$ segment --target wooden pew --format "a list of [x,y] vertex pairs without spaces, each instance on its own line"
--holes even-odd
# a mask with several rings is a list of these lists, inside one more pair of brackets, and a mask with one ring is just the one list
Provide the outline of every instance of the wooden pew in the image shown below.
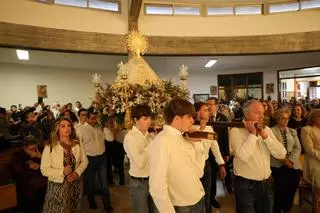
[[15,149],[11,149],[1,152],[0,153],[0,198],[1,196],[0,203],[0,211],[16,207],[17,206],[17,202],[16,185],[11,179],[10,181],[10,174],[9,169],[8,167],[12,157],[16,152],[21,151],[21,148],[13,148]]

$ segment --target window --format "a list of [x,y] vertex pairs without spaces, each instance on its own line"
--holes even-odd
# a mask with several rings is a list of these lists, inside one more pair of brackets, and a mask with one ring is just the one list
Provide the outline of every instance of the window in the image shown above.
[[44,3],[51,4],[52,2],[52,0],[35,0],[33,1]]
[[174,9],[174,14],[177,15],[190,15],[199,16],[200,14],[200,9],[199,7],[195,7],[179,6],[175,6]]
[[208,7],[207,14],[210,15],[233,15],[233,7]]
[[222,100],[226,101],[235,100],[245,100],[249,98],[259,98],[257,99],[263,98],[263,73],[249,73],[248,74],[244,74],[222,75],[218,75],[218,79],[219,99]]
[[306,1],[301,1],[301,9],[309,9],[316,8],[320,8],[320,0],[308,0]]
[[56,4],[65,5],[71,6],[82,7],[87,7],[87,0],[54,0],[55,5]]
[[269,13],[277,13],[281,12],[298,11],[299,9],[299,3],[297,2],[292,2],[292,3],[276,4],[270,4],[269,7]]
[[146,4],[145,9],[146,14],[159,15],[173,15],[173,9],[172,5],[147,5]]
[[110,11],[114,11],[119,12],[120,10],[120,6],[119,2],[111,2],[100,0],[89,0],[89,7],[92,8],[106,10]]
[[235,7],[235,11],[236,15],[243,15],[258,14],[262,14],[262,10],[260,5],[256,6],[239,6]]

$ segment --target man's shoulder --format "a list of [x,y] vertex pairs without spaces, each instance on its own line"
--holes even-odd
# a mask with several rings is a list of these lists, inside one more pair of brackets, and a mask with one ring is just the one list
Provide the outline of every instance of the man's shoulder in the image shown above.
[[132,130],[130,130],[125,134],[124,139],[125,140],[133,138],[137,136],[136,132]]
[[163,130],[157,134],[154,138],[153,141],[156,142],[160,142],[164,144],[167,144],[170,140],[171,137],[172,139],[172,134],[170,132]]
[[234,127],[230,128],[230,134],[246,134],[249,132],[245,129],[247,128],[243,128]]

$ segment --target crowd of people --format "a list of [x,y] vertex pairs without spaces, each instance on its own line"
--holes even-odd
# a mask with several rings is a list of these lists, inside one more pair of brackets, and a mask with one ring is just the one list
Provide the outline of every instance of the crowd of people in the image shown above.
[[[188,101],[180,99],[172,100],[164,109],[165,124],[161,132],[149,132],[152,125],[152,111],[147,105],[133,106],[131,115],[134,125],[131,130],[120,130],[113,118],[103,119],[94,104],[85,109],[78,100],[74,109],[70,102],[62,107],[55,103],[52,108],[44,103],[37,103],[31,107],[11,106],[9,112],[0,107],[0,146],[2,151],[10,148],[10,140],[16,135],[23,141],[23,150],[14,155],[9,166],[12,178],[17,182],[18,203],[20,208],[27,212],[80,212],[80,199],[85,192],[90,209],[97,209],[95,195],[101,194],[105,212],[113,212],[108,186],[114,183],[113,168],[118,172],[120,185],[125,185],[124,170],[124,156],[127,155],[130,164],[129,173],[129,189],[133,213],[184,213],[210,213],[213,208],[222,208],[216,197],[217,189],[217,176],[222,179],[227,191],[235,197],[237,213],[278,213],[291,211],[295,194],[301,178],[310,183],[314,188],[313,192],[315,213],[320,213],[320,143],[320,110],[319,100],[313,100],[309,103],[302,101],[294,101],[280,105],[277,101],[265,100],[249,100],[244,103],[232,102],[229,106],[214,97],[210,97],[206,102],[199,102],[192,104]],[[219,137],[197,138],[182,134],[196,131],[215,134]],[[215,126],[216,122],[242,122],[244,127]],[[300,164],[302,153],[304,157],[304,165]]]

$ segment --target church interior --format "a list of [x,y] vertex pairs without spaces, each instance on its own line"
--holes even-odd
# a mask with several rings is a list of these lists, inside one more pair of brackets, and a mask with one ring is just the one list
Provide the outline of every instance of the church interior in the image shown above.
[[[216,97],[220,104],[232,107],[235,102],[242,104],[248,99],[266,100],[287,106],[293,102],[313,104],[313,99],[319,106],[320,96],[320,0],[314,0],[77,0],[1,0],[0,5],[0,105],[8,114],[14,104],[22,113],[26,107],[42,102],[52,108],[58,105],[62,107],[66,104],[80,102],[84,108],[88,108],[99,102],[102,94],[107,94],[107,85],[119,85],[125,89],[125,108],[128,101],[126,84],[135,83],[143,85],[146,81],[156,85],[160,82],[167,81],[188,92],[189,101],[193,104],[200,101],[206,102],[208,98]],[[0,150],[0,212],[25,212],[18,206],[16,185],[6,178],[8,166],[14,153],[21,149],[24,140],[17,134],[12,134],[10,149]],[[129,189],[129,162],[126,156],[124,162],[125,179],[123,185],[117,176],[117,169],[113,165],[114,183],[109,186],[111,202],[115,213],[128,213],[132,211]],[[309,185],[301,182],[295,194],[292,213],[316,213]],[[216,196],[222,207],[211,209],[215,213],[235,213],[235,199],[233,193],[229,193],[224,184],[224,180],[218,179]],[[98,209],[92,210],[84,195],[81,200],[82,212],[105,212],[101,199],[97,199]],[[39,95],[41,86],[45,88],[44,95]],[[0,129],[0,139],[5,137]],[[126,111],[121,107],[117,113]],[[103,103],[104,108],[109,103]]]

